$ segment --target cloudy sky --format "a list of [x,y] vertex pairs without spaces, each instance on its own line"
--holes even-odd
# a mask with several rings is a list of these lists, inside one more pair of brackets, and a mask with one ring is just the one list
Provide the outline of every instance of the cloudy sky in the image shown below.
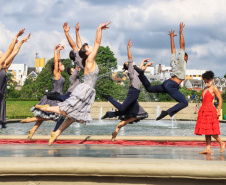
[[[109,46],[114,53],[119,65],[127,60],[127,53],[126,46],[129,39],[132,38],[132,53],[134,61],[139,64],[142,59],[150,57],[154,63],[161,63],[169,66],[170,60],[170,39],[167,32],[171,29],[175,29],[176,34],[179,30],[179,23],[183,21],[186,25],[184,29],[185,45],[189,58],[187,69],[198,69],[213,70],[217,76],[223,77],[226,72],[226,0],[125,0],[26,0],[0,0],[0,38],[1,42],[0,46],[0,50],[5,51],[20,28],[26,28],[25,34],[21,37],[25,37],[28,33],[32,33],[29,41],[23,45],[20,52],[13,62],[18,63],[24,63],[30,66],[34,66],[34,61],[36,50],[41,58],[49,59],[53,57],[53,50],[55,45],[60,43],[65,45],[65,49],[62,53],[62,58],[67,58],[70,48],[65,37],[62,26],[65,21],[71,26],[70,34],[75,40],[75,25],[78,20],[80,23],[80,33],[83,43],[88,42],[91,46],[94,42],[96,29],[100,23],[110,21],[112,22],[109,30],[103,31],[102,42],[102,46]],[[179,52],[179,37],[175,37],[175,41],[177,52]]]

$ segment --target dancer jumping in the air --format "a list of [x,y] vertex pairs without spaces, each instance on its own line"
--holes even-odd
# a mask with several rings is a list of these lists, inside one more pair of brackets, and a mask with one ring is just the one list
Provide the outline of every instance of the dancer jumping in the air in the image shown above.
[[[102,118],[103,119],[108,118],[112,118],[116,116],[119,116],[120,121],[117,126],[115,132],[112,133],[112,141],[114,141],[118,133],[121,128],[129,123],[135,122],[139,122],[140,120],[148,117],[148,115],[146,111],[140,106],[137,100],[139,97],[141,83],[138,77],[138,73],[134,70],[133,66],[134,64],[130,48],[132,44],[130,39],[127,46],[128,56],[128,62],[124,62],[124,70],[128,70],[128,74],[130,81],[130,85],[127,97],[122,104],[113,99],[110,95],[106,95],[102,94],[102,96],[112,103],[119,111],[113,112],[110,111],[105,114]],[[143,64],[149,60],[150,59],[145,59],[139,67],[143,68]],[[144,68],[143,70],[146,70],[147,66],[151,64],[147,64]]]
[[146,90],[149,92],[156,93],[167,93],[174,99],[179,103],[174,106],[166,111],[162,111],[160,115],[158,116],[156,120],[159,120],[163,118],[168,115],[172,116],[171,117],[179,111],[188,106],[188,103],[186,99],[183,94],[179,91],[179,86],[184,79],[185,79],[186,69],[186,64],[188,59],[188,55],[185,52],[185,45],[183,33],[183,29],[185,25],[182,23],[180,23],[180,48],[179,59],[176,59],[176,51],[174,41],[174,36],[176,36],[172,30],[169,33],[171,41],[171,62],[170,64],[172,68],[171,79],[169,79],[163,82],[163,84],[159,85],[152,86],[144,74],[144,71],[136,66],[134,66],[134,69],[139,73],[139,77]]
[[[61,72],[64,71],[64,66],[61,62],[60,55],[60,51],[65,48],[59,44],[54,47],[54,61],[52,64],[52,68],[53,78],[52,78],[54,90],[53,88],[52,92],[57,92],[61,94],[63,94],[63,89],[65,81],[65,79],[61,76]],[[28,122],[32,122],[36,121],[35,125],[34,126],[29,132],[28,139],[31,139],[33,135],[39,127],[43,122],[43,121],[52,120],[58,121],[62,116],[58,114],[49,112],[41,111],[35,108],[35,106],[31,108],[31,112],[33,112],[35,117],[31,118],[29,118],[29,117],[24,120],[20,121],[24,123]],[[48,100],[46,95],[45,95],[36,106],[39,105],[43,105],[48,104],[54,106],[55,106],[61,101],[55,100]]]
[[[14,57],[16,56],[20,49],[23,43],[27,41],[29,39],[30,35],[30,34],[19,42],[16,47],[15,46],[15,45],[18,41],[17,42],[18,37],[22,35],[23,34],[25,29],[21,29],[17,34],[10,45],[5,53],[1,52],[0,53],[0,128],[6,128],[6,106],[5,97],[4,97],[7,84],[7,70],[10,66],[13,61]],[[15,47],[15,49],[13,48]]]
[[[75,89],[76,86],[80,84],[80,80],[79,76],[81,68],[84,73],[84,68],[82,65],[82,60],[78,52],[81,47],[82,47],[82,43],[79,34],[79,21],[76,25],[76,45],[75,43],[72,39],[69,34],[70,27],[71,26],[67,27],[68,23],[66,21],[63,26],[64,32],[67,39],[72,49],[69,54],[70,59],[75,62],[74,63],[75,68],[68,68],[67,71],[70,76],[69,80],[70,82],[70,84],[67,92],[65,95],[61,95],[54,93],[51,94],[51,93],[47,95],[47,98],[53,100],[65,101],[66,99],[70,97],[71,92]],[[62,117],[61,119],[57,121],[56,125],[53,131],[54,132],[58,129],[65,119],[65,117]],[[76,46],[77,43],[77,48]]]
[[[204,81],[206,86],[202,94],[203,102],[202,100],[202,105],[199,110],[198,115],[197,121],[194,134],[199,135],[205,135],[206,143],[206,150],[205,150],[199,153],[202,154],[211,154],[211,136],[219,142],[220,146],[220,153],[223,153],[225,149],[225,144],[221,139],[219,136],[220,134],[219,120],[219,116],[221,115],[222,102],[222,98],[220,93],[218,89],[213,84],[214,73],[212,71],[208,71],[203,74],[202,73],[202,78]],[[219,101],[218,110],[214,107],[213,102],[213,100],[215,96],[217,97]]]
[[110,23],[103,23],[97,28],[96,39],[95,37],[94,47],[89,46],[88,44],[84,44],[80,50],[79,54],[82,59],[82,63],[84,67],[84,83],[79,84],[73,91],[68,99],[63,102],[58,104],[60,106],[51,107],[48,105],[42,106],[38,105],[35,107],[43,111],[54,112],[66,116],[67,118],[62,124],[57,131],[53,133],[51,138],[49,141],[49,145],[51,145],[64,130],[74,122],[77,122],[85,124],[92,120],[90,113],[92,104],[94,103],[96,91],[95,92],[95,87],[99,71],[95,58],[99,48],[101,42],[102,34],[102,30],[107,28]]

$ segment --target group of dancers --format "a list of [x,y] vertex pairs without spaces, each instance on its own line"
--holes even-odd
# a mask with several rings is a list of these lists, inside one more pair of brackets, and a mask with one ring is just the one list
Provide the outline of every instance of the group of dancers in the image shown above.
[[[64,66],[61,62],[60,52],[65,48],[59,44],[54,47],[54,62],[52,63],[53,83],[53,90],[45,95],[38,104],[31,108],[35,116],[31,118],[29,117],[21,121],[23,123],[36,122],[34,126],[29,132],[28,139],[31,139],[35,132],[42,123],[47,120],[53,120],[57,122],[55,127],[51,134],[49,145],[51,145],[59,136],[62,132],[74,122],[85,124],[92,120],[90,113],[92,104],[94,103],[96,93],[95,88],[99,70],[95,58],[101,43],[102,35],[102,30],[107,30],[110,23],[105,22],[99,25],[97,29],[96,35],[93,47],[82,43],[79,33],[79,23],[77,23],[75,28],[76,34],[76,45],[69,33],[70,28],[65,22],[63,26],[65,35],[72,49],[69,54],[70,59],[74,62],[74,68],[66,69],[70,77],[70,85],[66,94],[63,96],[63,88],[65,80],[60,73],[65,70]],[[184,24],[180,23],[179,29],[180,51],[178,59],[176,59],[176,51],[174,42],[175,30],[169,31],[171,47],[171,60],[170,64],[172,68],[171,78],[162,83],[164,84],[152,86],[144,74],[144,72],[148,66],[152,66],[153,62],[148,63],[150,58],[144,59],[138,67],[133,60],[131,50],[132,43],[130,39],[127,46],[128,62],[124,62],[123,69],[127,72],[130,82],[129,90],[126,99],[121,103],[113,99],[110,95],[102,94],[102,97],[108,100],[118,110],[114,112],[110,111],[105,114],[101,119],[112,118],[118,116],[120,120],[115,130],[112,134],[112,141],[114,141],[120,129],[129,123],[137,122],[148,117],[148,113],[138,104],[141,82],[147,91],[153,93],[167,93],[178,103],[168,110],[163,110],[156,120],[159,120],[168,115],[172,116],[189,105],[184,95],[179,90],[179,86],[185,78],[188,56],[185,52],[185,43],[183,34]],[[198,113],[197,123],[195,129],[195,134],[200,135],[205,135],[206,141],[206,150],[199,153],[204,154],[210,154],[211,136],[217,140],[220,144],[220,152],[222,153],[225,148],[225,144],[220,138],[219,118],[222,105],[222,99],[219,90],[213,84],[213,79],[214,75],[212,71],[208,71],[202,75],[206,86],[202,94],[203,101]],[[6,52],[0,56],[0,100],[1,106],[0,111],[1,115],[0,120],[3,128],[6,124],[5,115],[4,95],[7,78],[6,72],[23,43],[29,39],[30,34],[19,42],[14,50],[18,37],[22,35],[25,29],[21,29],[18,33]],[[218,112],[212,102],[215,95],[219,100]],[[83,71],[83,78],[81,83],[79,76],[80,71]]]

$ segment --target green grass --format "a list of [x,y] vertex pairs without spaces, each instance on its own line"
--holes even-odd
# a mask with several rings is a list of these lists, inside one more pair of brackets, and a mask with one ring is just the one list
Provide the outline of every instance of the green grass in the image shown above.
[[30,111],[30,107],[31,108],[39,102],[37,101],[7,101],[6,104],[6,117],[12,119],[21,118],[32,117],[35,115]]
[[223,115],[226,115],[226,103],[223,103],[222,105]]

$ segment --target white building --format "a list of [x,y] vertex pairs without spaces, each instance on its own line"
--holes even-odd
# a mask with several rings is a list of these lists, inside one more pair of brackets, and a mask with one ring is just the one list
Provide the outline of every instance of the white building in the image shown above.
[[8,70],[9,73],[13,73],[12,74],[14,78],[12,79],[18,83],[18,85],[23,86],[25,80],[27,76],[27,74],[28,66],[25,64],[11,64],[11,65]]
[[203,78],[200,76],[203,76],[201,75],[207,71],[208,70],[204,70],[192,69],[187,69],[186,72],[186,78],[184,79],[193,79],[200,80]]

